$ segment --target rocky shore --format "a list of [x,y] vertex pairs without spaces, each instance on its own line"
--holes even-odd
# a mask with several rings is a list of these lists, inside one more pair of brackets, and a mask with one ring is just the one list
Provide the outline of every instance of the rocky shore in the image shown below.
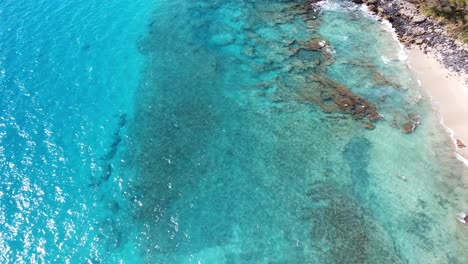
[[388,20],[395,29],[397,35],[401,42],[406,45],[416,45],[426,53],[431,52],[446,67],[452,71],[463,74],[468,74],[468,43],[464,43],[451,37],[442,23],[421,13],[417,4],[402,0],[352,0],[354,3],[367,5],[368,9],[373,12],[382,19]]

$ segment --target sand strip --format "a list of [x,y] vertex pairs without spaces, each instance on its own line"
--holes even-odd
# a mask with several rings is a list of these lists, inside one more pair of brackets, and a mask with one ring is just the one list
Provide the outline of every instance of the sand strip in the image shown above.
[[[408,56],[408,62],[410,67],[416,75],[417,79],[419,80],[424,91],[426,91],[431,98],[432,102],[438,113],[442,124],[450,135],[452,139],[457,157],[468,166],[468,85],[466,84],[467,76],[461,76],[451,72],[435,59],[434,55],[425,54],[420,50],[416,48],[407,50]],[[463,148],[457,147],[457,140],[459,140],[467,146]]]

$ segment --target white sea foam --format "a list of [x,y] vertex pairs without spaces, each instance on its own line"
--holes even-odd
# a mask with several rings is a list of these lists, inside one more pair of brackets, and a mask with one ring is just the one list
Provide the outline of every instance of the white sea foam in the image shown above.
[[[459,150],[453,129],[452,129],[445,124],[443,117],[438,109],[438,104],[431,95],[429,91],[426,90],[426,92],[431,101],[432,104],[436,111],[439,122],[444,129],[448,134],[450,138],[455,149],[455,154],[456,158],[462,162],[468,167],[468,159],[466,159],[461,155],[457,151]],[[408,55],[407,50],[404,46],[399,40],[395,30],[392,25],[388,20],[382,20],[381,24],[384,30],[390,33],[395,42],[399,46],[398,53],[398,60],[407,64],[410,69],[412,68],[408,63]],[[367,14],[376,19],[379,17],[371,13],[366,7],[361,9]],[[463,92],[468,92],[468,84],[466,81],[463,85]],[[384,54],[381,58],[386,64],[390,61]],[[417,82],[420,89],[422,84],[418,78]]]
[[385,55],[382,55],[381,58],[384,63],[387,64],[390,62],[390,58],[389,60]]
[[468,167],[468,159],[464,158],[462,155],[457,152],[460,148],[458,147],[457,140],[455,136],[454,130],[449,127],[445,125],[443,117],[439,113],[439,121],[441,125],[447,133],[452,142],[455,149],[455,151],[454,153],[456,158],[460,161],[466,166]]
[[[387,20],[382,19],[380,23],[381,23],[383,29],[389,33],[390,33],[395,42],[399,47],[398,52],[398,60],[401,61],[407,61],[408,56],[407,56],[404,45],[399,41],[398,37],[394,28],[393,28],[391,23]],[[379,20],[379,17],[370,11],[369,10],[366,5],[361,5],[360,11],[361,10],[362,11],[364,15],[371,18],[375,20]]]
[[382,20],[381,25],[383,25],[383,29],[390,33],[395,42],[398,46],[399,47],[398,52],[398,60],[404,62],[406,62],[408,58],[404,45],[400,42],[397,35],[395,30],[390,22],[386,20]]
[[350,2],[348,3],[339,2],[335,1],[328,0],[326,1],[322,1],[315,4],[315,5],[319,7],[323,10],[336,11],[344,11],[346,10],[362,8],[355,4]]
[[464,165],[468,167],[468,159],[466,159],[458,153],[455,152],[455,155],[458,160],[464,163]]
[[[407,51],[403,44],[399,40],[395,30],[390,22],[386,20],[382,20],[381,24],[382,24],[384,30],[390,33],[392,37],[395,41],[399,47],[398,54],[398,60],[406,63],[411,70],[411,66],[408,63],[408,56]],[[452,129],[446,125],[443,118],[438,109],[437,103],[431,95],[429,91],[426,91],[429,97],[434,108],[437,108],[436,111],[438,114],[438,118],[439,122],[444,129],[448,134],[457,152],[459,150],[453,129]],[[468,167],[468,160],[463,157],[459,153],[455,152],[456,158],[461,161]],[[464,91],[468,93],[468,86],[466,82],[463,86]],[[388,63],[388,57],[382,56],[383,63]],[[368,11],[367,6],[365,9],[367,13],[377,19],[378,17],[374,15]],[[419,87],[421,88],[421,82],[418,78],[417,82]]]

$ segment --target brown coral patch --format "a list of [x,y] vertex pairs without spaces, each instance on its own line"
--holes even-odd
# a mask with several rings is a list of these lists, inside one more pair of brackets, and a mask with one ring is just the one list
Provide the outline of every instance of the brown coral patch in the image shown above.
[[380,118],[375,105],[371,104],[368,100],[362,98],[355,94],[348,88],[341,84],[316,74],[310,74],[310,80],[318,84],[319,96],[311,100],[310,100],[311,96],[304,98],[307,100],[318,103],[321,108],[324,112],[338,112],[352,115],[354,119],[360,120],[365,119],[374,122]]
[[402,128],[404,133],[409,134],[413,132],[416,128],[416,126],[414,122],[413,121],[409,121],[409,122],[404,123]]
[[409,121],[403,124],[402,128],[404,133],[409,134],[415,131],[418,126],[419,126],[420,122],[420,116],[414,113],[409,113],[408,115]]

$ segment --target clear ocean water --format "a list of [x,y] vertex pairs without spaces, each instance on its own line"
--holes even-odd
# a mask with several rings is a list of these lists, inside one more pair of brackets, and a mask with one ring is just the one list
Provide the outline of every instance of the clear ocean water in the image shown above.
[[[406,65],[403,52],[389,28],[356,6],[344,1],[328,1],[318,13],[304,1],[256,0],[135,0],[105,1],[7,0],[0,3],[0,263],[468,263],[468,229],[456,221],[455,214],[468,208],[466,168],[453,156],[449,139],[432,110],[429,100]],[[403,133],[402,126],[417,119],[421,123],[411,135]],[[373,108],[383,117],[376,121],[371,117]]]

